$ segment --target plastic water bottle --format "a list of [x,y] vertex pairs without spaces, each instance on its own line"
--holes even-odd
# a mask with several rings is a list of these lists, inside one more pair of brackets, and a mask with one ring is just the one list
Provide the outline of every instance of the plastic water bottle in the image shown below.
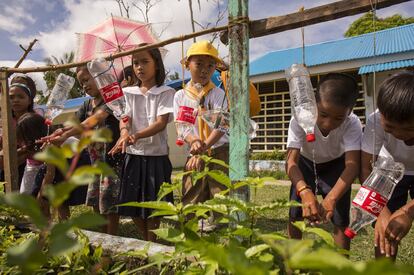
[[[200,115],[202,118],[208,125],[211,129],[216,129],[228,135],[230,134],[230,113],[226,111],[220,110],[206,110],[208,111],[203,111]],[[249,118],[248,133],[249,139],[254,139],[257,135],[258,125],[254,120],[250,119]]]
[[197,119],[199,103],[199,100],[192,97],[186,94],[185,94],[182,101],[179,107],[177,116],[175,119],[175,124],[177,133],[176,145],[181,146],[185,143],[185,139],[188,134],[192,132]]
[[47,108],[45,115],[46,118],[45,123],[49,126],[51,125],[54,118],[58,116],[62,112],[64,108],[64,104],[68,97],[70,91],[75,83],[75,79],[73,77],[60,73],[57,78],[54,86],[49,96],[48,100],[46,104]]
[[403,163],[395,162],[392,158],[379,156],[371,173],[360,188],[352,202],[351,211],[351,222],[349,227],[345,229],[344,234],[351,239],[353,238],[362,227],[375,221],[389,200],[396,185],[403,177],[405,169]]
[[113,73],[111,69],[110,63],[103,58],[98,58],[91,61],[87,64],[87,68],[93,77],[97,86],[100,91],[102,97],[107,106],[112,110],[114,115],[117,119],[121,119],[125,122],[128,122],[129,119],[127,115],[125,98],[122,90],[118,82],[116,77]]
[[286,78],[289,84],[289,88],[291,101],[292,111],[294,117],[297,121],[299,125],[303,128],[306,134],[306,139],[309,143],[315,141],[314,128],[317,118],[317,107],[315,97],[312,86],[309,73],[306,67],[302,64],[294,64],[285,71]]

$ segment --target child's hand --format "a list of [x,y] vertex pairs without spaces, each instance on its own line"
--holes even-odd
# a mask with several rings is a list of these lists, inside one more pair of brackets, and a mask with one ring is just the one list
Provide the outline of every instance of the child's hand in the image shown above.
[[199,154],[203,153],[207,148],[205,143],[199,139],[196,139],[192,141],[190,145],[190,154],[196,155]]
[[51,134],[47,136],[43,137],[39,140],[36,141],[36,143],[43,143],[42,148],[42,149],[48,144],[53,144],[57,146],[59,146],[63,144],[66,139],[64,136],[64,133],[68,131],[70,129],[65,129],[59,128]]
[[201,156],[196,155],[194,156],[192,156],[187,162],[186,167],[185,167],[187,171],[195,170],[200,171],[202,170],[203,166],[204,163],[200,157]]
[[391,249],[390,245],[392,244],[385,238],[385,231],[388,225],[391,215],[390,211],[386,206],[381,212],[376,221],[374,235],[375,247],[379,247],[381,254],[385,254],[386,256],[390,256]]
[[321,204],[321,214],[322,218],[326,221],[329,221],[333,216],[334,211],[336,204],[336,199],[331,196],[328,194],[323,200]]
[[321,221],[321,217],[319,213],[319,204],[316,197],[310,189],[306,189],[299,193],[302,201],[302,212],[303,218],[308,219],[311,223],[313,226],[315,222],[317,224]]
[[[398,244],[401,240],[403,238],[404,238],[409,231],[411,227],[413,222],[413,218],[409,214],[404,208],[400,208],[400,209],[393,213],[390,217],[389,222],[385,230],[385,237],[390,243],[394,243]],[[390,255],[394,255],[395,253],[391,253],[393,252],[392,250]]]
[[125,153],[126,151],[126,147],[131,144],[130,141],[130,136],[127,132],[126,134],[121,135],[117,142],[116,143],[113,147],[108,153],[108,154],[113,156],[114,155],[120,152]]

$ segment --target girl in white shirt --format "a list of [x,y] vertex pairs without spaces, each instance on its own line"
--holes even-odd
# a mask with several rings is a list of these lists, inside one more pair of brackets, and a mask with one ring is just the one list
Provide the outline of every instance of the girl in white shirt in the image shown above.
[[[115,153],[121,151],[126,153],[121,180],[119,203],[151,201],[157,200],[157,194],[163,182],[171,182],[172,165],[168,157],[169,150],[167,142],[168,138],[166,126],[172,120],[174,89],[163,85],[165,78],[165,71],[159,49],[153,49],[137,53],[132,56],[132,64],[136,86],[123,88],[130,122],[120,122],[120,138],[110,153]],[[125,216],[131,216],[141,232],[145,240],[154,241],[156,236],[150,231],[159,227],[159,218],[148,218],[151,213],[151,209],[132,207],[119,207],[119,214]],[[172,202],[172,194],[165,199]]]

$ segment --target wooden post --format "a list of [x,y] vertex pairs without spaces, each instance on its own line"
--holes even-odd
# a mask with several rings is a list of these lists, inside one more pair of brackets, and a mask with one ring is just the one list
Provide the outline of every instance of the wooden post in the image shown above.
[[14,126],[12,122],[12,114],[11,107],[8,90],[8,77],[7,72],[0,72],[0,78],[1,82],[0,93],[1,115],[2,121],[2,137],[4,160],[4,168],[6,185],[5,188],[6,192],[17,191],[19,190],[19,185],[18,181],[19,177],[18,172],[17,151],[16,138],[16,131]]
[[[249,72],[248,67],[249,63],[248,50],[249,41],[248,20],[248,0],[229,0],[228,4],[229,16],[229,24],[236,21],[245,23],[235,25],[229,29],[230,72],[229,93],[231,107],[230,116],[230,157],[229,163],[231,168],[230,173],[230,177],[233,182],[243,179],[248,176],[249,158],[249,141],[248,137],[249,123]],[[247,201],[249,197],[249,189],[247,187],[239,189],[234,195],[242,199]]]

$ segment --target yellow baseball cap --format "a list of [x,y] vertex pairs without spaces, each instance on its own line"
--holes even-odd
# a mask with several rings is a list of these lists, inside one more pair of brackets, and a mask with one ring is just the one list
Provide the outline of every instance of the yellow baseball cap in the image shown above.
[[216,60],[218,69],[219,68],[226,67],[225,63],[223,61],[219,56],[218,51],[210,42],[206,40],[204,40],[193,43],[187,51],[186,57],[180,62],[184,64],[191,56],[202,55],[207,55],[212,57]]

